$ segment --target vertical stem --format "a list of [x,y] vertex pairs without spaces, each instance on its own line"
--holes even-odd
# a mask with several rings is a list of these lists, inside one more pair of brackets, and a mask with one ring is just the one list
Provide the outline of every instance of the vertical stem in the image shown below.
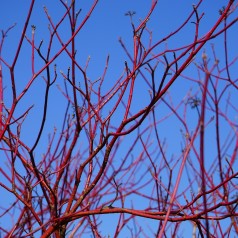
[[202,180],[202,184],[201,189],[203,196],[203,201],[205,213],[206,227],[206,232],[207,238],[209,238],[209,224],[207,212],[207,206],[206,189],[205,171],[205,167],[204,163],[205,159],[204,157],[205,141],[205,129],[204,131],[205,114],[206,108],[205,110],[206,103],[206,99],[208,87],[208,82],[210,77],[210,73],[207,70],[207,63],[205,59],[204,61],[205,68],[206,72],[206,75],[205,82],[203,86],[203,92],[201,106],[200,126],[200,169]]
[[3,88],[2,73],[2,65],[0,61],[0,131],[2,130],[3,124]]
[[[71,43],[71,53],[72,57],[71,62],[72,71],[71,75],[72,77],[72,81],[73,85],[76,85],[75,78],[75,37],[73,37]],[[76,22],[75,11],[75,1],[73,1],[72,4],[72,13],[71,30],[71,35],[73,36],[75,33]],[[74,104],[76,112],[77,112],[78,108],[78,104],[77,99],[76,89],[74,87],[72,88],[73,90]],[[79,131],[80,127],[80,120],[79,115],[80,114],[76,113],[76,117],[77,119],[76,121],[77,125],[77,129],[76,127],[77,132]]]

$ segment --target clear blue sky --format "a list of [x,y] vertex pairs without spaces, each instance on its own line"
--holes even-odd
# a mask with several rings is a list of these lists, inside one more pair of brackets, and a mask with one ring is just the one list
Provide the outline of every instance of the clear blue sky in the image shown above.
[[[111,55],[107,77],[107,86],[110,87],[120,75],[124,68],[124,61],[131,63],[117,40],[121,37],[132,53],[132,32],[129,17],[124,16],[127,11],[136,11],[134,18],[136,24],[145,17],[151,5],[151,1],[147,0],[106,0],[99,3],[91,17],[77,37],[77,59],[83,66],[90,55],[91,59],[87,74],[92,81],[98,79],[102,74],[107,56]],[[148,28],[153,31],[153,43],[163,38],[182,24],[192,10],[192,4],[198,2],[187,0],[180,1],[174,0],[160,0],[157,7],[148,23]],[[16,49],[29,6],[30,1],[15,1],[9,0],[1,4],[0,13],[0,29],[5,30],[14,23],[18,23],[9,33],[2,52],[2,57],[11,63]],[[42,93],[43,81],[40,76],[34,84],[29,94],[24,97],[16,112],[16,116],[20,114],[30,106],[34,104],[31,115],[23,125],[22,137],[26,144],[31,145],[35,138],[34,133],[39,129],[34,126],[41,120],[40,115],[42,111]],[[48,12],[55,23],[60,18],[64,10],[56,0],[47,1],[43,0],[36,2],[27,32],[27,36],[31,37],[31,24],[36,26],[35,42],[37,46],[42,39],[46,41],[42,48],[46,47],[48,39],[48,23],[42,6],[47,6]],[[36,151],[40,157],[46,147],[48,133],[52,132],[54,127],[60,127],[66,103],[56,85],[50,94],[49,117],[53,119],[47,122],[44,135],[45,141],[41,142],[39,147]],[[166,138],[169,148],[168,157],[177,156],[181,151],[181,132],[178,128],[182,126],[171,117],[160,125],[161,139]],[[204,16],[201,22],[200,36],[204,35],[219,17],[219,11],[228,1],[206,0],[199,9],[199,13],[204,12]],[[24,88],[31,76],[30,62],[31,58],[31,48],[24,42],[20,60],[16,67],[18,94]],[[157,49],[157,53],[166,48],[177,48],[191,42],[194,36],[194,25],[189,23],[187,27],[176,36],[168,41]],[[183,100],[189,90],[195,94],[199,88],[189,82],[181,76],[181,77],[169,91],[175,104]],[[211,55],[210,43],[214,43],[218,58],[224,59],[223,38],[219,37],[207,44],[204,48],[209,56]],[[7,70],[3,67],[5,92],[4,99],[7,106],[11,106],[11,86]],[[58,80],[57,85],[62,85],[60,70],[66,73],[71,63],[60,56],[56,61],[58,73]],[[145,92],[143,83],[138,85],[138,91],[135,97],[139,103],[134,105],[138,109],[150,95]],[[92,2],[84,0],[79,4],[82,9],[79,19],[85,15]],[[235,32],[233,27],[229,34],[229,41],[232,46],[238,41],[237,31]],[[65,41],[69,37],[69,32],[65,24],[59,32]],[[194,66],[186,70],[186,76],[197,78],[197,73]],[[197,114],[192,111],[189,117],[189,123],[192,129],[197,119]],[[157,116],[163,118],[169,111],[166,106],[162,105]],[[102,226],[103,236],[111,232],[106,220]],[[184,237],[191,237],[192,225],[184,228]],[[212,148],[207,148],[206,154],[214,157]],[[120,237],[130,237],[127,228]],[[231,60],[237,53],[231,49],[229,56]],[[201,62],[202,52],[196,56],[196,62]],[[138,209],[144,206],[143,202],[137,201]],[[36,71],[41,68],[42,63],[37,62]],[[52,54],[58,50],[60,46],[56,44],[56,48],[52,50]],[[6,225],[7,221],[0,220],[0,225]],[[214,140],[212,133],[208,135],[208,139]],[[9,200],[0,188],[6,202]],[[150,223],[154,223],[146,219],[146,225]],[[113,220],[113,215],[107,217]],[[4,166],[2,160],[0,166]],[[185,180],[181,183],[187,184]],[[140,218],[141,223],[145,221]],[[224,129],[228,125],[224,124]],[[125,143],[129,143],[130,139]],[[138,155],[140,150],[138,147]]]

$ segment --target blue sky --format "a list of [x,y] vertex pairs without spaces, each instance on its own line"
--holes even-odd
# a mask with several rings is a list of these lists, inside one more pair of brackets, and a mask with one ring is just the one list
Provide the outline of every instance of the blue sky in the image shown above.
[[[91,17],[77,37],[76,43],[77,51],[76,59],[83,67],[89,57],[88,77],[93,81],[98,79],[103,73],[107,56],[110,55],[110,60],[104,88],[105,92],[119,78],[125,67],[125,60],[131,67],[131,63],[119,42],[120,37],[132,53],[132,31],[129,18],[124,14],[129,11],[135,11],[133,18],[136,25],[145,17],[151,5],[151,1],[145,0],[128,0],[114,1],[106,0],[99,3]],[[160,0],[147,26],[153,33],[152,44],[162,39],[180,26],[192,11],[192,4],[199,1],[193,2],[189,0],[179,1],[174,0],[170,1]],[[2,52],[2,57],[11,64],[28,10],[30,1],[6,1],[1,4],[0,12],[1,16],[0,23],[0,29],[5,30],[16,22],[16,26],[8,33]],[[48,120],[44,132],[43,138],[36,151],[37,156],[39,159],[46,149],[48,133],[52,132],[55,127],[59,128],[61,126],[65,108],[67,103],[58,88],[63,86],[63,80],[60,71],[66,73],[70,63],[64,53],[53,62],[57,65],[58,77],[57,82],[53,88],[50,95]],[[44,82],[41,74],[36,80],[30,90],[19,104],[15,114],[16,118],[31,105],[35,105],[22,126],[22,138],[27,145],[32,146],[39,128],[38,126],[41,119]],[[40,40],[44,40],[42,47],[43,52],[47,51],[48,35],[48,22],[42,7],[46,6],[53,21],[58,22],[64,10],[56,0],[49,1],[43,0],[36,2],[26,35],[31,38],[31,25],[36,25],[35,44],[39,46]],[[171,112],[169,108],[161,102],[156,113],[157,118],[162,121],[158,126],[161,136],[161,140],[166,140],[168,150],[167,154],[168,158],[177,157],[181,152],[181,125],[173,115],[163,122],[162,118]],[[198,85],[187,80],[185,76],[195,79],[199,77],[195,66],[190,66],[179,78],[171,88],[165,100],[169,101],[170,96],[175,105],[183,100],[187,100],[189,89],[192,95],[200,94]],[[17,77],[17,90],[18,96],[31,77],[31,47],[25,41],[15,70]],[[217,20],[219,16],[219,11],[228,1],[207,0],[202,3],[198,13],[204,13],[199,36],[203,36]],[[194,36],[194,25],[190,22],[180,33],[155,49],[156,54],[168,48],[176,49],[183,46],[192,41]],[[149,96],[148,87],[145,91],[146,84],[142,80],[136,87],[135,101],[133,110],[136,111],[148,102]],[[212,58],[211,42],[214,46],[218,57],[223,64],[224,52],[223,37],[221,36],[205,45],[203,50],[206,50],[207,55]],[[5,92],[4,97],[5,105],[10,108],[11,102],[11,86],[7,69],[3,66]],[[193,131],[197,122],[198,114],[193,110],[189,110],[187,115],[189,128]],[[232,47],[237,42],[237,24],[228,31],[229,43]],[[79,21],[84,17],[92,3],[92,1],[80,1],[78,8],[83,8],[79,17]],[[107,235],[107,231],[112,236],[111,230],[107,224],[108,220],[113,220],[114,215],[109,215],[102,225],[102,234]],[[129,148],[131,137],[125,138],[117,156],[122,158],[124,148]],[[67,40],[69,36],[68,24],[63,24],[59,31],[62,38]],[[156,222],[139,218],[137,223],[144,223],[152,228]],[[224,121],[223,128],[223,143],[227,137],[229,126]],[[207,136],[208,143],[215,142],[212,127]],[[212,148],[208,146],[205,154],[210,158],[216,156]],[[182,229],[185,236],[191,236],[192,225]],[[122,115],[123,107],[121,107],[114,118],[114,123],[119,124],[118,118]],[[231,47],[229,51],[229,59],[232,60],[238,53]],[[56,42],[52,51],[52,56],[59,50],[60,45]],[[37,72],[42,67],[43,63],[37,60],[35,67]],[[120,237],[130,237],[129,231],[125,228]],[[195,58],[196,62],[202,62],[202,50]],[[136,146],[133,152],[137,157],[141,152],[141,148]],[[133,203],[140,207],[146,206],[141,199]],[[237,93],[230,90],[231,102],[237,97]],[[182,187],[188,184],[184,175],[181,183]],[[232,109],[229,115],[234,118],[238,115]],[[149,162],[145,161],[144,172],[149,166]],[[178,111],[183,114],[184,107],[182,105]],[[172,60],[172,54],[167,54],[168,59]],[[237,77],[232,67],[231,74]],[[144,191],[145,193],[152,188],[147,187]],[[212,117],[212,113],[208,113],[207,118]],[[0,225],[6,224],[6,221],[1,221]],[[160,77],[162,73],[158,72],[156,76]],[[7,196],[4,192],[0,188],[0,192]],[[1,161],[0,166],[6,166]],[[80,75],[78,75],[78,82],[80,82]],[[211,165],[208,160],[207,167]],[[164,69],[161,65],[160,71]],[[117,159],[114,164],[117,166]],[[151,150],[155,149],[153,145]],[[142,128],[146,127],[146,123]]]

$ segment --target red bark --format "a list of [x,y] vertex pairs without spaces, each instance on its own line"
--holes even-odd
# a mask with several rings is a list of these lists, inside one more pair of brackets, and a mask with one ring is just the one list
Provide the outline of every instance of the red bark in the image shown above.
[[[0,48],[0,133],[1,142],[0,188],[4,198],[8,196],[10,202],[0,206],[0,217],[5,223],[11,218],[12,224],[0,225],[1,237],[81,237],[89,234],[95,237],[104,237],[110,233],[113,237],[122,237],[126,232],[132,237],[178,237],[189,226],[192,237],[232,237],[238,234],[237,214],[237,154],[238,144],[237,117],[238,109],[236,101],[238,84],[236,74],[238,55],[232,56],[236,48],[228,36],[237,26],[237,1],[229,1],[219,12],[216,19],[205,33],[201,34],[202,25],[207,18],[202,9],[203,0],[192,6],[191,11],[181,24],[169,34],[162,37],[154,36],[150,28],[150,22],[155,21],[153,17],[159,7],[158,1],[153,0],[146,15],[137,23],[135,11],[129,11],[125,14],[130,20],[132,33],[125,42],[121,37],[119,43],[127,57],[126,62],[116,62],[122,66],[120,77],[111,72],[110,57],[106,57],[104,69],[100,75],[95,76],[96,67],[92,69],[90,56],[83,64],[78,51],[80,38],[95,13],[99,3],[95,0],[86,13],[77,1],[58,1],[60,16],[52,17],[52,9],[44,8],[44,13],[48,23],[48,36],[43,33],[43,40],[39,38],[38,25],[29,25],[35,13],[43,9],[38,9],[34,0],[31,0],[20,35],[12,41],[17,44],[12,60],[4,53],[4,44],[15,29],[15,25],[2,32]],[[190,30],[193,25],[193,39],[188,43],[181,42],[173,47],[171,39],[178,37],[186,29]],[[105,232],[103,228],[109,214],[113,214],[113,226]],[[26,66],[28,71],[24,74],[18,70]],[[209,45],[214,40],[218,44]],[[131,48],[127,46],[130,39]],[[224,57],[217,57],[222,53]]]

